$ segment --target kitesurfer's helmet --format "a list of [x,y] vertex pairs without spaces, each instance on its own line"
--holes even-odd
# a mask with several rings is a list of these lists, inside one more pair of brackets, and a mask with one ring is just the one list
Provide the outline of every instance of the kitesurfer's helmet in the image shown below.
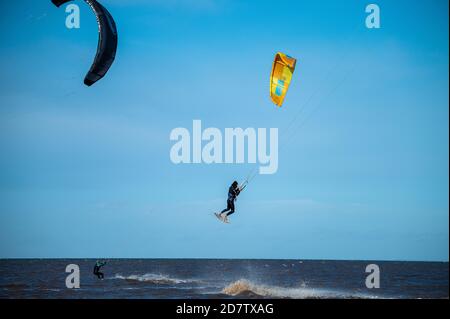
[[238,186],[238,182],[236,181],[235,180],[232,184],[233,187],[237,187]]

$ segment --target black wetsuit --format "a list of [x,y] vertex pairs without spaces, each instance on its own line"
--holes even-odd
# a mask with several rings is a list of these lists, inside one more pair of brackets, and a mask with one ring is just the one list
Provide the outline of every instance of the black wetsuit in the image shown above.
[[221,214],[226,212],[229,211],[226,215],[228,216],[234,213],[235,211],[234,201],[235,201],[237,196],[239,195],[240,191],[239,187],[234,187],[232,186],[234,185],[230,186],[228,193],[227,206],[227,208],[223,210],[222,210]]
[[97,276],[99,279],[103,279],[104,277],[104,275],[101,271],[100,273],[100,268],[106,264],[106,262],[101,262],[97,261],[94,267],[93,274]]

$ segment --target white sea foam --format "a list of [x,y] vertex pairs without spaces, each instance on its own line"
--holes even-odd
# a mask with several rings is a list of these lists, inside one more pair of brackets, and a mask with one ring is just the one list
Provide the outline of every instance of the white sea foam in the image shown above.
[[329,290],[311,288],[307,287],[304,283],[294,288],[263,285],[254,283],[245,279],[240,279],[230,284],[223,289],[222,293],[233,296],[252,294],[257,295],[262,297],[275,298],[309,299],[336,298],[370,298],[367,296],[340,292]]
[[139,275],[131,275],[125,276],[118,274],[117,274],[112,278],[115,279],[120,279],[129,281],[144,282],[156,284],[170,285],[173,284],[182,284],[194,282],[194,280],[184,279],[173,278],[169,276],[161,274],[145,273],[147,274]]

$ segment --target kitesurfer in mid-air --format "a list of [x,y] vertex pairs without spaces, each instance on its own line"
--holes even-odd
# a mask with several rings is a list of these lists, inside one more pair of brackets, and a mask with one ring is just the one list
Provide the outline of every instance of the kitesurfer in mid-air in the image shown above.
[[230,186],[228,191],[227,208],[223,210],[222,211],[219,216],[224,222],[228,222],[228,216],[234,213],[235,211],[235,207],[234,202],[239,194],[240,194],[241,190],[238,185],[238,181],[234,181],[231,186]]
[[100,273],[100,268],[106,264],[106,261],[101,261],[97,260],[95,265],[94,267],[93,274],[97,276],[99,279],[103,279],[104,277],[104,275],[101,271]]

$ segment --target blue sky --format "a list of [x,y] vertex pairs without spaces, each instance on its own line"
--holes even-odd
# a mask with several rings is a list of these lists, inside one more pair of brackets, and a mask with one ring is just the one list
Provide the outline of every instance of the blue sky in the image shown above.
[[[174,0],[168,1],[102,1],[115,18],[120,38],[116,60],[105,78],[89,88],[81,83],[92,61],[97,43],[96,21],[88,7],[81,0],[81,29],[68,31],[64,24],[66,13],[46,1],[1,2],[0,83],[0,258],[26,257],[247,258],[448,260],[449,245],[448,34],[448,1],[376,1],[381,9],[381,30],[369,30],[364,27],[366,1],[285,1],[283,6],[267,1]],[[225,205],[227,187],[235,179],[243,179],[253,167],[247,164],[175,165],[169,159],[171,129],[178,127],[191,128],[193,119],[201,119],[204,127],[280,128],[279,168],[277,174],[257,176],[239,198],[230,226],[218,222],[211,214]],[[271,62],[277,50],[298,58],[297,68],[283,108],[277,109],[268,98]]]

